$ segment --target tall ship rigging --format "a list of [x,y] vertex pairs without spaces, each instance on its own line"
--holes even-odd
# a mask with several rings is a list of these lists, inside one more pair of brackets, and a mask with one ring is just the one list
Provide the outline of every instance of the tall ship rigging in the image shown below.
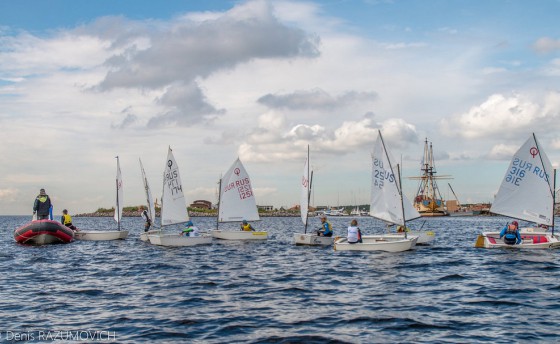
[[441,194],[437,184],[437,180],[442,179],[450,179],[450,176],[446,175],[436,176],[436,170],[434,162],[432,143],[427,141],[427,137],[425,141],[423,159],[422,157],[421,168],[422,176],[410,177],[410,179],[419,180],[419,186],[414,201],[414,208],[419,212],[421,216],[427,217],[440,216],[445,216],[449,215],[446,208],[445,202]]

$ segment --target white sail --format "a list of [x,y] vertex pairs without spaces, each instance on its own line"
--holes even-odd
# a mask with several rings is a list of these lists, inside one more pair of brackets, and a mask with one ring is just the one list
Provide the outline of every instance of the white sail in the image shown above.
[[309,199],[311,185],[310,184],[310,180],[309,157],[309,150],[308,155],[306,160],[304,166],[303,172],[301,180],[301,189],[300,208],[301,218],[304,225],[306,226],[308,217]]
[[553,222],[554,185],[552,165],[535,136],[534,133],[514,155],[490,210],[491,212],[528,221],[551,226]]
[[[381,220],[400,225],[405,225],[405,221],[411,220],[420,217],[420,215],[403,193],[401,203],[400,178],[397,172],[392,168],[391,164],[394,160],[390,154],[386,149],[380,131],[374,147],[372,158],[372,186],[370,210],[370,215]],[[404,208],[404,219],[403,216],[403,206]]]
[[184,195],[178,167],[173,155],[171,148],[169,147],[166,164],[164,172],[163,189],[161,215],[161,222],[163,226],[187,222],[189,219],[187,211],[186,202]]
[[120,224],[121,218],[122,218],[123,204],[123,185],[121,172],[119,159],[117,155],[117,164],[116,187],[116,203],[114,217],[115,221]]
[[153,223],[155,219],[155,208],[154,203],[149,185],[143,165],[140,158],[139,157],[140,169],[141,167],[142,178],[146,194],[146,200],[148,209],[148,213],[152,222]]
[[238,158],[224,175],[221,180],[219,207],[219,222],[229,222],[246,220],[251,221],[260,220],[258,213],[254,196],[249,176],[239,158]]

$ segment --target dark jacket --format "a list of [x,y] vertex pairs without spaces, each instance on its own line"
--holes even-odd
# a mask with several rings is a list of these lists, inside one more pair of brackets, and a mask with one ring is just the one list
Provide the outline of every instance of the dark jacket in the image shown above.
[[34,203],[33,210],[37,212],[37,215],[46,216],[48,216],[50,212],[51,202],[51,201],[48,195],[38,195]]

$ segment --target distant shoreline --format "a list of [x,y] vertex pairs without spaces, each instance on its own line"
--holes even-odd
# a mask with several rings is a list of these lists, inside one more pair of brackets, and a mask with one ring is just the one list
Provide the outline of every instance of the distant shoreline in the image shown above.
[[[273,211],[271,212],[263,212],[259,213],[259,216],[264,217],[300,217],[299,213],[288,212],[284,211]],[[115,212],[94,212],[92,213],[86,213],[71,215],[74,217],[113,217]],[[190,217],[215,217],[218,215],[210,213],[200,212],[193,211],[188,213]],[[137,211],[123,211],[123,217],[140,217],[141,213]],[[159,212],[155,214],[157,218],[160,216]]]

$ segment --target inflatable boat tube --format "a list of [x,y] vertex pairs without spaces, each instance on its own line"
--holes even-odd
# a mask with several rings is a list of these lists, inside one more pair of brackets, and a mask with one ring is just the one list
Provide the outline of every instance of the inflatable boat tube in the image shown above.
[[38,245],[62,243],[68,243],[74,240],[74,232],[69,228],[56,221],[50,220],[37,220],[28,223],[16,229],[14,235],[16,242],[23,244],[34,245]]

